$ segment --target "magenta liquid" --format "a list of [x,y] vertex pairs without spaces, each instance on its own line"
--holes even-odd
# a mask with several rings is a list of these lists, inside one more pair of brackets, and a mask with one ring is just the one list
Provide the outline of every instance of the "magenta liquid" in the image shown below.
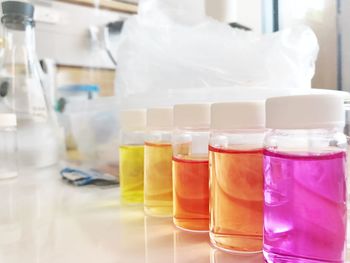
[[345,252],[346,226],[346,156],[345,152],[332,153],[319,155],[296,155],[271,152],[265,149],[264,154],[264,229],[264,254],[266,262],[276,263],[281,262],[344,262]]

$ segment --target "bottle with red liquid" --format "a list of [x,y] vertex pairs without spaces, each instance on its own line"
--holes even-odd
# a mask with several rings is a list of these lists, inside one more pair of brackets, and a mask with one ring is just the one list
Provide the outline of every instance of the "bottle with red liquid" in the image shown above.
[[174,125],[175,129],[172,142],[173,148],[173,220],[175,225],[179,228],[191,231],[209,231],[209,178],[208,155],[209,130],[210,122],[210,104],[183,104],[174,106]]
[[227,103],[216,103],[211,106],[211,133],[209,151],[210,173],[210,236],[212,244],[221,249],[242,253],[256,253],[262,251],[263,210],[263,143],[265,132],[265,101],[242,101]]
[[346,137],[342,132],[345,122],[345,113],[342,98],[335,95],[302,95],[298,96],[280,97],[268,99],[266,105],[266,126],[271,129],[265,138],[264,147],[264,245],[263,249],[266,262],[303,262],[307,263],[320,262],[345,262],[345,250],[347,215],[346,202],[347,191],[346,186]]

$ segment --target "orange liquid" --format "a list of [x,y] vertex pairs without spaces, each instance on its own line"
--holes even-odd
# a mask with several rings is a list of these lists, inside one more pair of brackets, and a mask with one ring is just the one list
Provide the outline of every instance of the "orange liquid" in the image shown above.
[[210,213],[211,217],[210,228],[210,235],[212,243],[220,248],[243,252],[257,252],[262,250],[263,214],[263,159],[262,150],[243,151],[227,150],[219,149],[209,146],[210,172],[210,189],[211,193],[210,202]]
[[174,221],[175,225],[186,230],[199,231],[208,231],[209,227],[209,173],[208,160],[191,158],[192,157],[181,158],[173,157],[173,165],[174,209]]
[[172,180],[172,148],[171,144],[161,143],[153,143],[145,142],[145,160],[144,167],[145,165],[144,184],[144,205],[145,211],[148,215],[159,216],[172,216],[173,205]]

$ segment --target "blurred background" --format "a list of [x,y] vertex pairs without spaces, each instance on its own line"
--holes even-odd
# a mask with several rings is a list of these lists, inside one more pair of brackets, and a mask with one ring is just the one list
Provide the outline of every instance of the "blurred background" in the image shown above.
[[[57,71],[51,68],[52,78],[57,87],[73,84],[98,84],[100,96],[112,95],[114,91],[115,68],[118,56],[117,52],[118,40],[123,21],[137,12],[137,0],[122,1],[114,0],[30,0],[36,7],[35,18],[37,22],[36,31],[37,35],[37,50],[40,59],[50,59],[51,63],[57,64]],[[300,0],[206,0],[207,15],[220,21],[228,23],[235,22],[250,28],[255,32],[264,33],[276,31],[292,25],[301,23],[309,25],[316,33],[320,43],[320,51],[317,63],[317,71],[313,81],[313,87],[331,89],[350,90],[350,78],[348,72],[350,65],[350,35],[350,28],[345,26],[350,18],[350,2],[343,0],[310,0],[306,1]],[[46,62],[49,68],[50,62]]]
[[[48,97],[57,114],[60,126],[64,128],[65,142],[69,160],[78,161],[85,160],[89,165],[96,160],[103,160],[103,170],[116,170],[114,156],[118,133],[118,117],[115,98],[118,97],[118,88],[115,84],[118,60],[118,47],[124,21],[137,13],[139,0],[21,0],[35,5],[36,41],[38,57],[45,75],[45,80]],[[350,69],[350,28],[346,26],[350,17],[350,2],[343,0],[293,0],[206,0],[206,12],[208,16],[232,26],[242,26],[259,34],[271,33],[293,25],[305,24],[311,27],[317,35],[320,47],[315,76],[312,82],[312,88],[350,91],[350,77],[347,73]],[[4,40],[0,37],[0,47],[4,45]]]

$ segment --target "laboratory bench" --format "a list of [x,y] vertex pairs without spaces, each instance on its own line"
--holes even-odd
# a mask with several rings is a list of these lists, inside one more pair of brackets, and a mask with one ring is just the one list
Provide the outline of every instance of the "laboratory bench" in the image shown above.
[[55,167],[34,172],[28,171],[11,180],[0,180],[0,263],[75,263],[79,262],[90,263],[194,263],[258,263],[263,262],[262,254],[242,255],[231,254],[213,248],[210,244],[208,234],[185,232],[174,227],[171,218],[157,218],[144,216],[143,206],[121,206],[119,202],[119,187],[101,187],[94,186],[76,187],[63,181],[60,177],[59,168]]

